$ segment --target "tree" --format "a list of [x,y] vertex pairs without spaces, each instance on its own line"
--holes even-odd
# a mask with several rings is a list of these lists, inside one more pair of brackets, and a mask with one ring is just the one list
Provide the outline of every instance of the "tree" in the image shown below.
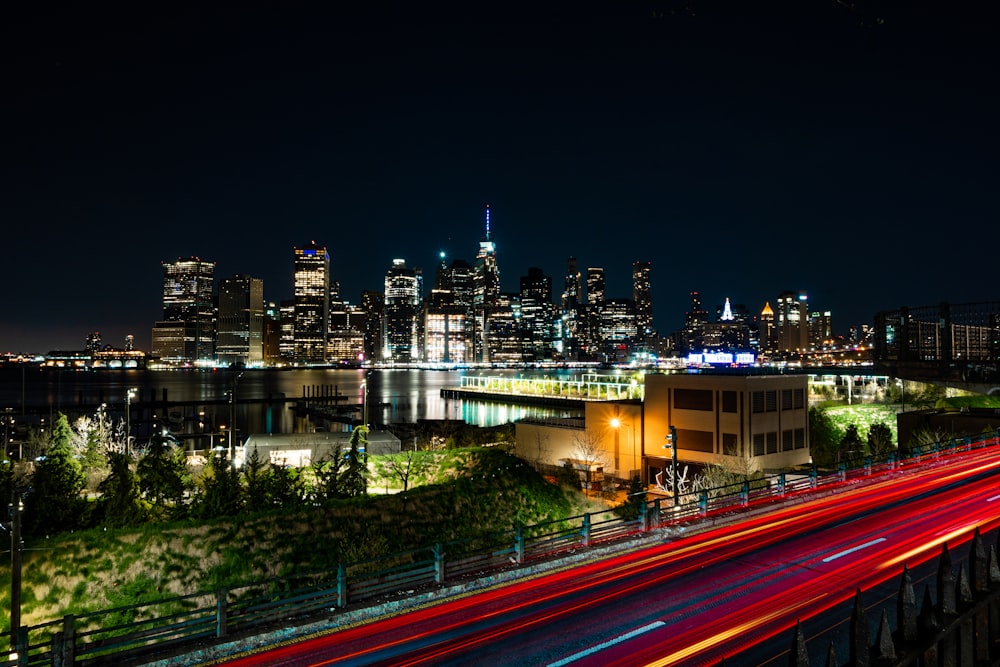
[[870,455],[876,458],[882,458],[893,452],[895,449],[892,438],[892,433],[890,427],[882,422],[872,424],[869,428],[867,436],[867,448]]
[[597,482],[603,481],[603,470],[601,474],[601,480],[596,477],[596,468],[603,468],[607,466],[607,453],[603,447],[601,434],[595,430],[586,429],[576,432],[573,436],[574,452],[582,464],[586,466],[586,475],[588,491]]
[[131,459],[128,455],[118,452],[109,452],[108,459],[111,471],[98,487],[101,497],[97,503],[98,523],[114,528],[141,524],[148,520],[150,505],[142,500],[139,486],[136,476],[131,469]]
[[819,467],[827,467],[835,465],[839,460],[839,451],[840,437],[837,429],[830,417],[823,410],[816,408],[810,408],[808,413],[809,423],[809,431],[810,451],[814,464]]
[[380,458],[378,464],[383,473],[398,479],[403,487],[403,491],[407,491],[411,477],[423,476],[431,468],[431,459],[427,452],[419,452],[411,450],[404,450],[397,454],[388,455]]
[[57,533],[81,528],[85,506],[80,494],[83,487],[84,477],[80,464],[73,456],[71,444],[72,430],[65,415],[60,413],[53,427],[47,451],[36,462],[31,481],[31,490],[25,504],[26,508],[23,527],[25,533],[35,535]]
[[271,462],[267,479],[267,498],[272,505],[290,509],[303,505],[306,497],[303,481],[298,469],[292,466]]
[[346,495],[350,497],[365,495],[367,491],[368,470],[367,466],[368,426],[357,426],[352,432],[346,465],[341,482],[341,488]]
[[151,439],[148,449],[137,464],[137,472],[139,489],[146,499],[151,502],[156,513],[178,519],[184,512],[183,496],[190,485],[185,454],[181,448],[174,445],[166,438],[158,435]]
[[837,453],[836,462],[839,463],[844,460],[850,461],[858,458],[864,451],[865,445],[860,436],[858,428],[855,424],[848,425],[844,435],[840,442]]
[[320,501],[342,498],[346,496],[341,486],[341,482],[346,464],[346,459],[342,454],[341,448],[337,447],[330,457],[313,462],[311,466],[314,480],[313,498]]
[[638,518],[640,513],[641,507],[645,501],[645,490],[639,476],[633,476],[629,485],[628,494],[624,503],[616,509],[616,513],[623,518],[629,520],[633,520]]
[[271,503],[268,494],[268,464],[261,460],[258,449],[254,448],[250,455],[246,457],[241,472],[245,485],[244,489],[246,504],[253,509],[262,508]]
[[238,472],[230,463],[225,451],[215,452],[210,460],[208,469],[201,480],[202,488],[192,504],[191,515],[199,519],[206,519],[236,516],[243,509],[244,497]]
[[733,495],[744,482],[750,482],[752,487],[758,487],[765,483],[764,475],[757,467],[755,459],[738,455],[735,450],[729,450],[725,456],[718,456],[702,470],[693,483],[695,488],[708,491],[710,497]]

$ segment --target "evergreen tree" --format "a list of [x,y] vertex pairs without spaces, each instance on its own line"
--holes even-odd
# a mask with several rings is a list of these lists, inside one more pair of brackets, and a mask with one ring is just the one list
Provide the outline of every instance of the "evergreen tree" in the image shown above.
[[852,461],[857,459],[863,454],[865,445],[860,436],[857,426],[851,423],[847,428],[845,433],[839,444],[837,455],[837,462],[846,461]]
[[81,528],[85,505],[80,495],[84,482],[84,475],[80,464],[73,456],[71,443],[72,433],[67,417],[60,413],[53,427],[48,444],[48,449],[36,463],[31,479],[31,489],[26,500],[23,527],[25,534],[36,535],[47,535]]
[[341,483],[341,488],[346,495],[350,497],[365,495],[367,491],[367,483],[368,471],[367,464],[368,428],[364,426],[357,426],[352,433],[346,466]]
[[194,518],[207,519],[236,516],[243,509],[244,497],[238,471],[230,463],[225,451],[221,451],[212,456],[208,469],[202,481],[201,491],[192,503],[191,514]]
[[890,427],[882,422],[871,424],[868,431],[867,440],[867,448],[870,455],[876,458],[883,458],[894,451],[895,449],[892,439],[892,433]]
[[186,508],[183,502],[184,492],[189,486],[187,464],[184,451],[162,436],[156,436],[151,439],[149,447],[137,464],[138,486],[143,495],[153,506],[153,511],[161,517],[180,518]]
[[114,528],[141,524],[149,519],[149,505],[141,499],[140,490],[136,476],[131,469],[131,457],[119,452],[110,452],[107,457],[112,472],[100,483],[98,490],[102,494],[97,504],[98,523]]
[[251,511],[264,508],[271,504],[271,500],[269,496],[268,479],[270,472],[266,463],[261,460],[258,449],[254,448],[250,455],[245,458],[241,473],[245,484],[244,489],[246,504]]
[[346,464],[346,460],[338,446],[330,458],[324,458],[312,463],[312,471],[314,479],[313,498],[318,501],[322,501],[342,498],[346,496],[341,487],[341,482]]
[[267,483],[267,497],[272,505],[292,509],[302,506],[305,501],[306,495],[302,478],[298,470],[291,466],[272,463],[268,472]]
[[839,453],[840,437],[834,424],[826,412],[816,408],[810,408],[808,412],[809,424],[809,437],[810,451],[814,464],[821,468],[833,466],[839,461]]

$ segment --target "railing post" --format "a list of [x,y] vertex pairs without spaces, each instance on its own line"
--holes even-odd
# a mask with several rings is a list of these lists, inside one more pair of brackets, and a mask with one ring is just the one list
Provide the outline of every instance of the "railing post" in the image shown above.
[[842,462],[838,463],[838,477],[841,482],[846,481],[846,462]]
[[348,594],[346,567],[343,562],[338,562],[337,571],[337,606],[340,608],[345,608],[347,604]]
[[16,663],[18,667],[26,667],[28,664],[28,626],[20,625],[17,631],[16,653],[18,657]]
[[440,584],[444,583],[445,579],[445,555],[442,543],[438,543],[433,547],[434,565],[435,583]]
[[217,598],[216,611],[216,636],[221,638],[226,636],[227,632],[227,588],[219,588],[216,593]]
[[814,464],[811,469],[809,474],[810,482],[810,488],[816,488],[818,481],[818,476],[817,469]]
[[590,513],[585,513],[583,523],[581,530],[581,538],[582,546],[587,547],[591,546],[591,518]]
[[778,493],[779,497],[784,497],[786,494],[786,473],[780,472],[778,480]]
[[646,500],[643,499],[639,507],[640,532],[645,533],[650,530],[648,509]]
[[661,524],[661,498],[655,498],[653,504],[653,515],[650,521],[652,528],[658,528]]
[[699,512],[701,517],[707,516],[708,508],[708,490],[702,489],[699,494]]
[[519,565],[523,564],[525,559],[525,539],[523,526],[519,525],[516,528],[514,549],[515,551],[515,559]]
[[872,472],[872,457],[869,455],[864,458],[864,464],[865,476],[870,476]]
[[749,481],[746,479],[744,479],[741,485],[740,494],[741,503],[743,507],[749,506],[749,500],[750,490]]
[[63,631],[59,630],[54,633],[52,638],[51,659],[51,663],[52,667],[63,667],[67,664],[64,660],[65,646],[65,637]]
[[64,640],[63,655],[64,665],[75,665],[75,615],[66,615],[63,620],[63,636]]

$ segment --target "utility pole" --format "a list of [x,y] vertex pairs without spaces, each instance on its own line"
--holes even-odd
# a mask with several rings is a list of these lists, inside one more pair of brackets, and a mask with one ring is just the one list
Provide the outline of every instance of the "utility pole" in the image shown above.
[[10,618],[10,641],[11,653],[16,653],[21,622],[21,574],[23,546],[21,536],[21,517],[24,508],[22,499],[18,497],[15,504],[14,497],[9,505],[9,514],[11,521],[10,533],[11,537],[11,595]]

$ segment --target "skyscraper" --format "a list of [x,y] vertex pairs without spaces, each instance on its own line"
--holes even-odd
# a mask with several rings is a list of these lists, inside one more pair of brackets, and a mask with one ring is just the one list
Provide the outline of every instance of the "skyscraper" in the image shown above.
[[417,268],[408,268],[404,259],[394,259],[392,267],[387,271],[385,278],[385,295],[383,325],[384,361],[392,363],[412,363],[420,360],[417,319],[422,289],[422,271]]
[[809,346],[808,298],[805,292],[784,291],[778,296],[775,318],[778,340],[778,349],[784,351],[806,351]]
[[633,265],[632,273],[633,293],[633,300],[635,308],[637,336],[638,340],[644,341],[654,334],[652,326],[653,320],[651,286],[651,263],[647,261],[635,261]]
[[220,281],[218,292],[218,316],[217,357],[220,363],[233,365],[260,366],[263,362],[264,315],[263,280],[246,275],[238,274]]
[[302,248],[294,248],[294,345],[293,357],[297,361],[307,363],[324,363],[326,356],[330,283],[329,274],[329,255],[326,248],[319,246],[312,240],[309,245]]
[[593,306],[598,306],[604,302],[606,297],[604,269],[599,267],[589,267],[587,271],[587,304]]
[[490,208],[487,204],[485,216],[485,233],[480,243],[473,274],[473,304],[474,358],[480,361],[488,361],[489,352],[485,343],[485,325],[489,312],[496,305],[500,291],[500,282],[496,254],[496,248],[491,235],[490,218]]
[[552,358],[555,308],[552,299],[552,280],[538,267],[529,267],[527,275],[520,277],[521,330],[523,334],[525,359],[538,361]]
[[197,257],[181,258],[173,262],[161,262],[163,273],[163,319],[154,325],[152,355],[166,360],[182,362],[208,361],[214,359],[215,319],[214,286],[214,262],[204,261]]

